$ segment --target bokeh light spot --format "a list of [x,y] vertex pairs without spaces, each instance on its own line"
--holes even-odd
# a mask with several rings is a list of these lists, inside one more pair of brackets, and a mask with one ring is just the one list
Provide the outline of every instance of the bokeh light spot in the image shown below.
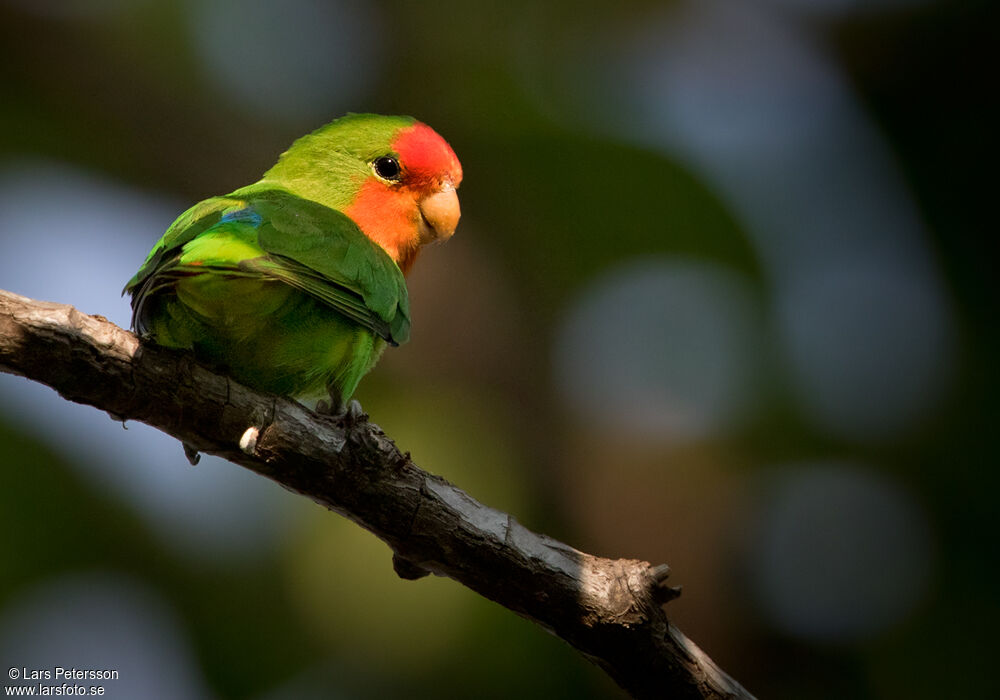
[[932,283],[904,266],[860,264],[819,267],[789,283],[778,298],[779,327],[790,362],[789,369],[800,405],[816,422],[839,434],[862,439],[887,438],[917,424],[937,403],[949,385],[953,366],[952,328],[948,312]]
[[812,641],[846,643],[861,640],[884,631],[903,620],[923,598],[929,586],[935,555],[932,533],[924,512],[903,487],[889,478],[855,465],[835,463],[793,465],[776,477],[763,499],[759,527],[747,559],[760,607],[773,626],[787,634]]
[[[149,700],[202,699],[211,697],[174,613],[155,591],[136,581],[117,574],[95,572],[70,575],[43,583],[7,600],[0,621],[0,657],[5,661],[4,686],[31,685],[9,679],[6,666],[54,671],[54,667],[117,670],[120,677],[108,680],[68,681],[71,686],[102,686],[109,698],[143,698]],[[65,679],[40,680],[43,685],[61,686]]]
[[706,176],[741,219],[759,255],[773,293],[780,341],[790,362],[789,383],[805,417],[826,434],[858,441],[885,441],[915,429],[940,406],[953,374],[955,336],[947,292],[928,244],[925,228],[880,133],[873,127],[841,69],[822,43],[784,13],[763,3],[710,2],[682,4],[635,30],[635,41],[622,51],[622,67],[635,79],[623,82],[637,127],[626,132],[686,160]]
[[191,26],[197,48],[209,73],[225,96],[253,109],[254,113],[297,123],[323,122],[341,112],[356,108],[363,100],[368,86],[375,84],[382,61],[392,57],[382,50],[393,45],[380,35],[381,24],[372,4],[350,0],[286,0],[280,3],[258,2],[245,3],[238,0],[204,0],[189,4]]
[[586,288],[568,312],[555,342],[555,376],[564,401],[586,422],[652,439],[700,439],[732,426],[740,418],[752,393],[755,364],[760,359],[756,322],[759,317],[753,301],[755,294],[748,282],[735,273],[711,264],[687,260],[641,259],[612,270]]

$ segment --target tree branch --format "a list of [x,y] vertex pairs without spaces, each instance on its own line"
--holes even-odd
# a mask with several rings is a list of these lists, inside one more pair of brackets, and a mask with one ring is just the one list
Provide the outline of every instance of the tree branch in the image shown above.
[[621,686],[636,698],[753,698],[667,620],[661,605],[679,593],[664,583],[670,569],[635,560],[598,558],[522,527],[512,516],[482,505],[451,484],[418,468],[377,426],[364,420],[353,423],[313,413],[294,401],[257,393],[195,363],[189,355],[142,343],[132,334],[100,317],[82,314],[71,306],[35,301],[0,290],[0,370],[33,379],[56,389],[64,398],[105,410],[117,420],[142,420],[205,453],[217,455],[269,478],[345,516],[374,533],[392,548],[397,573],[411,579],[427,571],[451,578],[555,633],[608,672]]

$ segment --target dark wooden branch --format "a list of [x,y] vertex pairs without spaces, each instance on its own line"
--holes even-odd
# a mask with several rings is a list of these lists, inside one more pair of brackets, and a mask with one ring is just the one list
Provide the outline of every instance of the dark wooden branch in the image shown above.
[[664,584],[669,569],[634,560],[610,560],[586,554],[546,536],[533,533],[506,514],[480,504],[447,481],[422,471],[375,425],[363,420],[351,423],[314,413],[294,401],[257,393],[195,363],[190,356],[149,345],[101,317],[82,314],[71,306],[35,301],[0,290],[0,369],[49,385],[67,399],[99,408],[118,420],[138,420],[153,426],[206,453],[217,455],[267,477],[347,517],[374,533],[392,548],[398,574],[413,579],[427,571],[453,579],[555,633],[608,672],[626,690],[636,698],[752,698],[667,620],[661,605],[678,593]]

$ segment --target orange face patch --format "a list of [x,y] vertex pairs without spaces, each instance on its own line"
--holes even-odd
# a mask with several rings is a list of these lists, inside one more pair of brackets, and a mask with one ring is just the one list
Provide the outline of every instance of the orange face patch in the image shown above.
[[408,251],[416,246],[418,210],[412,195],[404,189],[392,188],[373,176],[364,182],[354,202],[344,211],[358,226],[364,234],[377,243],[402,267],[402,261],[407,257]]
[[458,188],[462,178],[462,169],[456,155],[447,142],[432,129],[424,124],[418,122],[401,130],[390,145],[398,155],[403,174],[398,183],[388,184],[373,175],[364,182],[355,200],[345,212],[369,238],[379,244],[394,260],[404,273],[408,272],[419,250],[421,213],[418,204],[421,199],[445,187]]

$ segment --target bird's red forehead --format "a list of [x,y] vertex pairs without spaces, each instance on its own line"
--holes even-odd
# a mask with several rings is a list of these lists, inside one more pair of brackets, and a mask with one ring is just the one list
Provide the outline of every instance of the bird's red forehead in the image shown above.
[[412,181],[428,185],[432,184],[437,185],[447,182],[457,188],[462,178],[462,168],[454,152],[448,143],[430,127],[422,123],[418,122],[400,131],[392,143],[393,150],[399,154],[401,164]]

